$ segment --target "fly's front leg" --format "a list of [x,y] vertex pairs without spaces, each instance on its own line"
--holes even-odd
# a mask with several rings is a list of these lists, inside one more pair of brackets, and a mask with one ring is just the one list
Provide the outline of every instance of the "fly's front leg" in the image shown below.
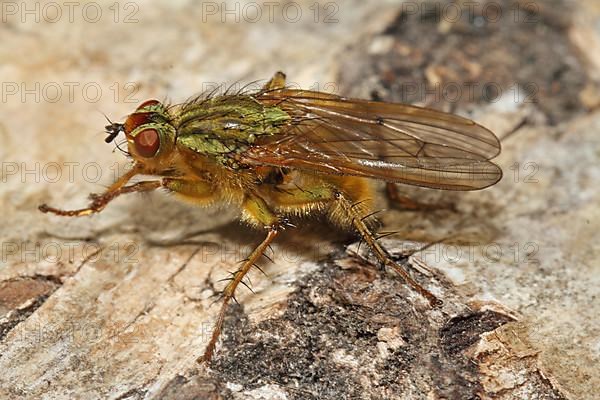
[[409,285],[428,300],[431,306],[438,306],[443,302],[412,278],[408,272],[395,262],[391,258],[387,251],[378,243],[376,238],[364,221],[365,217],[355,206],[360,203],[353,203],[343,194],[339,192],[335,194],[335,204],[338,212],[341,211],[352,224],[362,237],[365,242],[377,258],[382,264],[395,270],[403,279]]
[[116,182],[103,194],[91,194],[92,203],[86,208],[74,210],[63,210],[51,207],[44,204],[39,206],[39,210],[45,213],[51,213],[62,216],[73,216],[78,217],[88,215],[102,211],[110,201],[123,194],[135,192],[146,192],[155,190],[162,187],[181,195],[182,197],[190,199],[196,202],[207,202],[214,198],[215,195],[212,186],[203,181],[187,180],[175,178],[163,178],[162,180],[150,181],[142,181],[129,186],[124,186],[124,184],[140,171],[135,169],[130,171]]
[[64,210],[48,206],[44,203],[37,208],[44,213],[52,213],[61,216],[71,216],[78,217],[88,215],[102,211],[110,201],[122,194],[134,192],[144,192],[154,190],[161,186],[161,181],[143,181],[129,186],[125,186],[128,181],[134,176],[141,172],[141,168],[136,165],[114,183],[102,194],[91,194],[90,197],[92,201],[88,207],[82,209],[70,210]]
[[267,230],[267,235],[263,241],[256,247],[238,270],[234,273],[232,278],[223,291],[223,301],[216,321],[214,325],[211,338],[202,357],[198,359],[198,362],[210,362],[216,346],[216,344],[222,330],[227,309],[230,302],[234,297],[235,291],[245,276],[258,261],[270,244],[280,232],[279,218],[270,210],[265,202],[261,198],[252,196],[245,199],[242,205],[245,220],[257,226],[264,226]]
[[162,183],[165,188],[173,192],[186,200],[193,202],[193,203],[205,205],[210,203],[218,197],[217,191],[216,191],[214,186],[205,181],[199,180],[193,180],[178,178],[163,178]]
[[272,90],[283,89],[285,86],[286,80],[286,76],[283,72],[279,71],[274,74],[274,75],[265,85],[263,89],[266,90]]

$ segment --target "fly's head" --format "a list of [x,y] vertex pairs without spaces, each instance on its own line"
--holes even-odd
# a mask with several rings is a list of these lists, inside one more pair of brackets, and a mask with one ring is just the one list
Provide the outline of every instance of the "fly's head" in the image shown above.
[[133,113],[129,115],[124,123],[111,123],[105,127],[108,136],[105,141],[110,142],[123,131],[127,140],[129,154],[133,157],[135,161],[144,165],[151,169],[156,169],[165,164],[172,155],[175,147],[175,141],[176,131],[174,126],[170,122],[171,119],[167,109],[162,103],[156,100],[149,100],[142,103]]

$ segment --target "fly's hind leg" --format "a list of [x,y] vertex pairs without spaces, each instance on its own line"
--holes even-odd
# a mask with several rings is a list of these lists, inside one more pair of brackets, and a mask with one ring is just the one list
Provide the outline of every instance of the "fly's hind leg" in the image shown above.
[[226,312],[230,302],[234,297],[235,291],[246,275],[262,256],[268,247],[279,233],[281,229],[278,217],[272,212],[264,201],[258,197],[248,197],[242,205],[243,211],[243,218],[247,221],[257,226],[263,226],[267,231],[267,235],[261,243],[256,247],[238,270],[234,272],[232,278],[223,291],[223,301],[215,323],[213,329],[211,338],[202,357],[198,359],[198,362],[210,362],[223,326]]
[[416,201],[410,198],[399,193],[397,186],[393,183],[389,182],[386,185],[386,194],[388,199],[399,208],[402,210],[417,211],[427,211],[445,209],[455,211],[455,206],[452,204],[427,204]]
[[[441,304],[440,300],[417,282],[399,265],[393,261],[388,253],[378,242],[370,227],[372,222],[369,217],[376,213],[371,212],[372,203],[369,198],[371,191],[365,180],[346,177],[342,179],[331,178],[334,186],[318,182],[307,183],[294,189],[271,193],[271,197],[286,211],[304,214],[315,208],[319,208],[329,205],[329,217],[333,222],[342,227],[352,227],[357,230],[379,261],[384,265],[393,269],[413,288],[427,299],[432,306]],[[361,201],[353,202],[340,191],[333,187],[343,187],[345,192],[351,190]]]
[[283,89],[285,86],[286,80],[286,76],[283,72],[279,71],[274,74],[274,76],[265,84],[264,89],[268,91],[271,90]]
[[385,267],[390,267],[399,274],[406,283],[428,300],[432,307],[441,305],[442,301],[412,278],[406,270],[392,260],[388,252],[378,243],[376,238],[365,222],[365,217],[355,205],[359,203],[353,203],[341,192],[335,194],[335,204],[338,208],[337,212],[340,212],[348,219],[377,258]]

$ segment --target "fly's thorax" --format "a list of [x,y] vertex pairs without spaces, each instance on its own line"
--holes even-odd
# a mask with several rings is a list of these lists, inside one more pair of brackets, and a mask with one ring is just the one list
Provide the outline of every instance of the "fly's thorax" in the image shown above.
[[143,103],[137,108],[135,112],[129,115],[125,122],[124,127],[125,134],[128,142],[128,149],[132,157],[138,161],[150,167],[155,167],[160,164],[171,158],[175,144],[175,136],[176,132],[175,128],[171,123],[171,117],[166,107],[161,103],[156,100],[150,100]]
[[183,146],[198,153],[206,155],[229,167],[238,168],[235,156],[255,144],[262,138],[274,135],[279,133],[282,125],[286,124],[292,119],[290,115],[278,107],[264,105],[248,95],[225,95],[206,100],[184,105],[176,117],[177,137],[178,146]]

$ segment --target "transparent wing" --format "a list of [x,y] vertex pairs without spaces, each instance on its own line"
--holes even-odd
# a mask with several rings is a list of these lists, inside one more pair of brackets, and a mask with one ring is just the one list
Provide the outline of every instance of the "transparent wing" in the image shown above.
[[497,182],[502,176],[502,170],[489,160],[500,153],[500,142],[492,132],[468,119],[434,110],[407,105],[349,99],[318,92],[285,89],[259,94],[256,99],[266,104],[276,104],[293,115],[293,122],[283,128],[281,135],[272,136],[241,154],[241,162],[254,165],[268,165],[303,169],[319,172],[359,176],[433,188],[455,190],[473,190],[487,187]]

